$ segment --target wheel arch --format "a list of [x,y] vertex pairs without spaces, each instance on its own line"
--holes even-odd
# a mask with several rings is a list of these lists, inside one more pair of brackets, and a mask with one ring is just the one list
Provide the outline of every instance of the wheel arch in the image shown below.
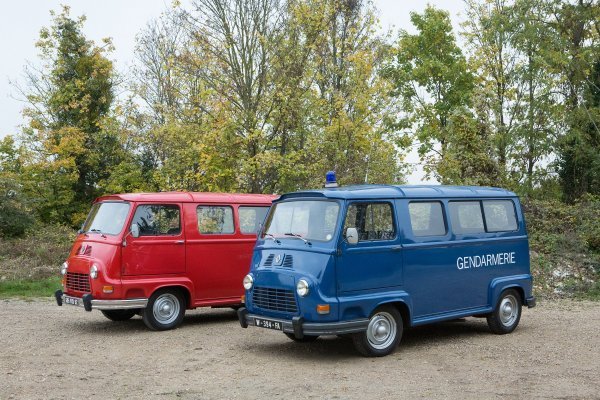
[[183,294],[186,305],[186,309],[190,309],[192,305],[192,299],[191,292],[190,288],[185,285],[186,284],[178,283],[176,284],[167,284],[156,287],[151,294],[151,297],[155,293],[160,290],[174,290],[178,291]]
[[377,305],[376,309],[383,306],[391,306],[395,308],[399,311],[403,321],[403,327],[408,329],[411,325],[411,311],[409,305],[403,300],[393,300],[391,301],[383,302]]
[[489,305],[494,308],[501,294],[508,289],[514,289],[520,295],[521,304],[526,305],[526,296],[527,288],[530,288],[531,284],[531,275],[520,275],[516,276],[511,276],[494,279],[490,284],[489,291]]

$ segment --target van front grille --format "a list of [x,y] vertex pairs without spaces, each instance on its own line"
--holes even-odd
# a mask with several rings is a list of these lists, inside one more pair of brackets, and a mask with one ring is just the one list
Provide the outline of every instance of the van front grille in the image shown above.
[[256,287],[253,292],[252,299],[255,306],[264,309],[292,313],[297,312],[297,306],[293,290],[289,290],[270,288]]
[[90,288],[89,275],[84,273],[67,272],[66,279],[66,289],[70,290],[88,293],[90,292]]
[[292,268],[293,266],[293,256],[291,255],[286,255],[283,262],[282,267],[287,268]]

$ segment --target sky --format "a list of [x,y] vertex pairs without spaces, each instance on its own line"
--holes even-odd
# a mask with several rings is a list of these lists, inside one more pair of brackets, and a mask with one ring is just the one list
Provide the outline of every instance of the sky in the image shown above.
[[[38,38],[40,29],[51,25],[50,10],[60,11],[62,3],[71,7],[71,17],[85,15],[87,19],[83,31],[87,37],[99,43],[102,38],[111,37],[116,48],[112,56],[118,71],[125,74],[133,61],[136,34],[152,19],[157,18],[171,4],[170,0],[44,0],[20,0],[3,3],[0,15],[0,100],[0,139],[6,135],[17,133],[24,122],[21,112],[24,106],[18,92],[11,82],[24,83],[23,70],[27,62],[37,63],[38,52],[34,45]],[[427,1],[381,0],[374,0],[375,7],[379,10],[379,18],[384,31],[392,30],[395,34],[400,28],[412,32],[413,28],[410,22],[410,11],[422,12],[428,3],[449,11],[455,31],[458,32],[464,7],[463,0],[431,0]],[[418,168],[407,178],[409,183],[420,183],[425,182],[422,171]],[[407,161],[414,162],[419,159],[414,153],[409,155]]]

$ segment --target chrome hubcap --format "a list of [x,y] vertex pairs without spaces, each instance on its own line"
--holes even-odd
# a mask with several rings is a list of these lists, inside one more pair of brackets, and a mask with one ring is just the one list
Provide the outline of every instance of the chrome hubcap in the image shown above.
[[514,323],[518,316],[518,306],[517,299],[512,295],[506,295],[502,300],[499,307],[499,313],[500,319],[503,325],[508,327]]
[[391,345],[391,343],[395,340],[397,332],[397,327],[394,319],[388,312],[379,312],[370,319],[366,334],[367,334],[367,338],[371,346],[377,349],[384,349]]
[[153,307],[153,313],[154,317],[159,323],[167,325],[175,321],[179,315],[180,309],[180,305],[177,297],[170,293],[166,293],[159,296],[155,301]]

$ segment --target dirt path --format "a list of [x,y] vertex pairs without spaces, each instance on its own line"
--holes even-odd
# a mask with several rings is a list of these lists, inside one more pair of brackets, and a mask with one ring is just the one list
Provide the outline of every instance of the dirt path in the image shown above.
[[8,300],[0,303],[0,399],[163,398],[205,399],[288,398],[314,399],[471,398],[542,398],[547,399],[600,398],[600,303],[543,302],[535,309],[525,310],[520,326],[512,335],[498,336],[489,333],[484,319],[469,319],[406,331],[399,349],[390,356],[378,359],[359,358],[349,339],[325,338],[309,344],[295,344],[280,333],[254,328],[240,329],[234,311],[208,309],[188,312],[182,328],[160,333],[148,331],[139,317],[120,323],[107,321],[99,312],[85,313],[82,309],[56,306],[49,300],[24,301]]

